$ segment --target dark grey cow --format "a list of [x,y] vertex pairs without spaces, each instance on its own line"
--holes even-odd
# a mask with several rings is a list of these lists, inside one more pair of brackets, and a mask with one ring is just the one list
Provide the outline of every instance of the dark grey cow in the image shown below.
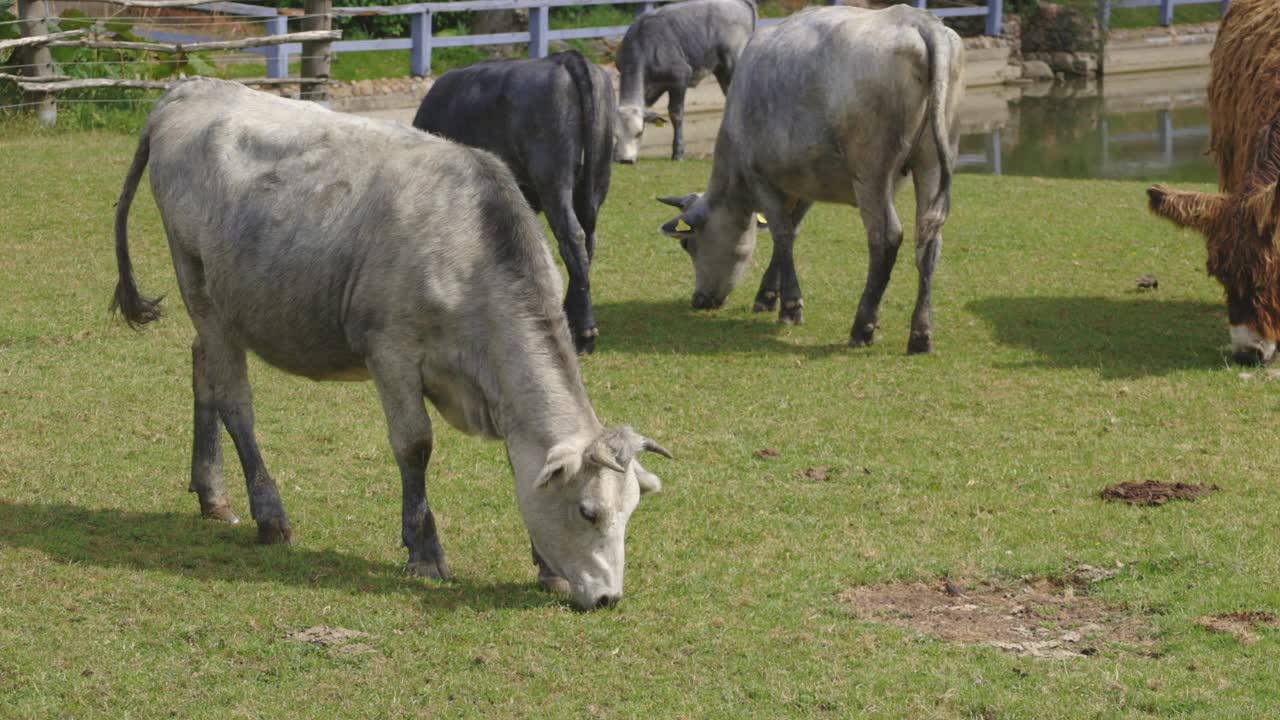
[[457,142],[491,151],[507,162],[531,207],[545,212],[570,277],[564,307],[579,352],[592,352],[598,332],[590,298],[589,268],[597,242],[596,229],[598,213],[608,191],[614,140],[611,126],[615,108],[610,78],[604,70],[588,63],[577,51],[571,51],[536,60],[494,60],[447,72],[437,80],[423,100],[413,122],[414,126]]
[[181,294],[198,335],[193,345],[194,427],[191,490],[197,493],[205,516],[236,522],[224,489],[219,427],[226,426],[244,468],[251,510],[261,543],[291,542],[292,534],[278,491],[257,448],[245,351],[287,372],[319,380],[373,379],[382,403],[402,485],[402,534],[412,572],[438,579],[450,576],[423,483],[434,440],[424,396],[451,425],[467,432],[505,440],[519,501],[544,586],[566,589],[581,609],[614,603],[622,593],[625,524],[642,494],[660,489],[659,480],[634,461],[638,451],[667,452],[626,427],[606,431],[600,424],[586,395],[560,303],[561,281],[543,238],[508,169],[492,155],[426,135],[407,126],[337,114],[310,103],[284,100],[225,81],[198,79],[179,84],[158,102],[146,122],[118,204],[115,238],[119,277],[113,304],[133,327],[157,319],[157,301],[140,296],[132,276],[126,233],[128,209],[149,162],[151,186],[166,232]]
[[666,93],[668,97],[668,111],[674,130],[672,160],[683,158],[683,112],[686,90],[696,85],[709,73],[714,74],[723,92],[727,93],[738,57],[754,32],[757,14],[755,3],[748,0],[686,0],[658,8],[637,18],[628,29],[616,57],[616,64],[620,74],[620,94],[618,116],[617,160],[624,163],[635,163],[645,122],[660,122],[659,116],[645,110]]
[[682,209],[682,214],[662,227],[664,232],[679,239],[693,260],[696,278],[693,307],[717,308],[740,280],[757,241],[753,213],[762,210],[773,236],[773,254],[756,296],[754,311],[772,311],[781,296],[780,323],[801,323],[803,302],[791,252],[799,225],[814,201],[859,206],[870,246],[868,277],[851,333],[851,345],[871,344],[878,324],[879,307],[904,234],[893,204],[897,186],[910,172],[916,191],[916,261],[920,281],[907,352],[928,352],[931,347],[931,279],[941,248],[941,228],[949,212],[954,146],[957,140],[956,109],[962,93],[963,47],[959,37],[928,12],[898,5],[882,10],[833,7],[808,9],[757,35],[741,57],[716,143],[714,164],[706,194],[661,199]]

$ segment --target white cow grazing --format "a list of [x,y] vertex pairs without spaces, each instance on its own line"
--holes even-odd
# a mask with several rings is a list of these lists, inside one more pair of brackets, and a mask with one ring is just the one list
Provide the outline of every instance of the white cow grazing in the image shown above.
[[956,109],[962,93],[963,46],[959,37],[928,12],[899,5],[876,11],[847,7],[810,8],[756,35],[740,57],[717,140],[711,177],[705,194],[662,199],[683,211],[662,230],[680,241],[693,260],[696,278],[694,308],[717,308],[740,280],[756,242],[755,211],[764,212],[775,246],[755,301],[755,311],[773,310],[781,296],[780,323],[801,323],[803,303],[791,251],[800,222],[815,201],[859,206],[871,249],[868,277],[851,333],[851,345],[869,345],[877,328],[880,302],[904,234],[892,202],[898,185],[909,172],[913,176],[917,205],[916,260],[920,281],[907,352],[928,352],[931,346],[931,280],[941,247],[941,228],[949,211],[953,148],[957,140]]
[[402,484],[402,533],[411,571],[438,579],[449,575],[423,484],[433,442],[424,396],[461,431],[505,439],[523,515],[544,586],[566,590],[580,609],[612,605],[622,596],[625,527],[642,494],[660,489],[660,481],[634,461],[639,451],[669,452],[625,427],[606,431],[597,419],[581,382],[574,348],[560,304],[562,284],[538,225],[508,169],[490,154],[429,136],[410,127],[335,114],[310,103],[280,99],[224,80],[196,79],[179,84],[158,102],[146,123],[118,205],[115,234],[119,276],[114,303],[133,327],[157,319],[157,301],[141,297],[133,281],[126,236],[128,209],[148,161],[152,190],[165,227],[182,297],[198,335],[193,345],[195,424],[191,485],[206,516],[235,522],[223,485],[219,426],[226,425],[245,471],[251,512],[263,543],[290,542],[293,536],[276,488],[255,442],[246,350],[285,371],[319,380],[373,378],[382,402]]

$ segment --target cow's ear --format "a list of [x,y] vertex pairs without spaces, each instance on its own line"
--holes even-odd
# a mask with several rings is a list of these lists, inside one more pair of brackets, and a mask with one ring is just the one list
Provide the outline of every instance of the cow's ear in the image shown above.
[[1182,227],[1189,227],[1205,232],[1209,229],[1222,211],[1229,198],[1224,195],[1196,192],[1174,191],[1160,184],[1149,187],[1147,191],[1150,210],[1155,214],[1165,218]]
[[683,214],[663,225],[661,229],[663,233],[670,237],[678,239],[689,237],[696,234],[697,228],[690,224],[687,218]]
[[554,446],[548,451],[544,465],[534,484],[534,488],[540,488],[556,481],[562,481],[575,476],[581,468],[583,463],[583,450],[580,446],[569,443],[564,443]]
[[653,111],[646,111],[644,117],[644,122],[647,124],[651,124],[657,127],[663,127],[666,125],[667,121],[665,117]]
[[662,484],[659,477],[643,468],[639,462],[633,461],[633,466],[638,482],[641,496],[662,492]]

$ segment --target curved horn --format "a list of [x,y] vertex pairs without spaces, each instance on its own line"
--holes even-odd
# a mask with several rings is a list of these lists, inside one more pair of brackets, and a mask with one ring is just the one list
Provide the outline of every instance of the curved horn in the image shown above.
[[682,197],[657,197],[656,200],[664,204],[684,210],[688,202],[688,196]]
[[644,451],[652,452],[660,455],[668,459],[674,459],[671,453],[655,441],[646,437],[643,441],[641,448]]
[[625,468],[618,462],[613,453],[607,446],[602,443],[596,443],[592,448],[588,456],[589,460],[597,465],[611,469],[621,473],[626,473]]

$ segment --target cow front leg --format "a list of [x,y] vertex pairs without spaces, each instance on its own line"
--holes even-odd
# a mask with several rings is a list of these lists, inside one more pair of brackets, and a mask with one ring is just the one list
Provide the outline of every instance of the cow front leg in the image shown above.
[[682,160],[684,156],[683,123],[683,115],[686,90],[683,83],[669,89],[668,98],[668,113],[673,129],[672,161]]
[[594,351],[596,339],[599,333],[595,322],[590,294],[590,259],[586,243],[587,237],[573,210],[572,189],[563,189],[544,206],[548,222],[557,241],[560,254],[565,264],[569,280],[563,305],[577,351],[583,354],[589,354]]
[[221,422],[218,416],[213,385],[208,372],[206,355],[199,336],[192,342],[193,394],[194,398],[192,459],[189,491],[198,494],[202,517],[238,524],[239,519],[231,508],[225,490],[221,441]]
[[780,298],[778,322],[787,325],[803,324],[803,302],[797,273],[795,268],[793,251],[799,225],[812,203],[796,198],[788,198],[776,191],[761,192],[760,201],[773,242],[773,251],[770,263],[765,272],[752,311],[772,310]]
[[856,314],[850,337],[850,346],[864,346],[873,344],[877,330],[880,304],[891,275],[903,237],[902,227],[893,205],[891,182],[887,179],[883,184],[857,188],[857,197],[863,222],[868,235],[869,255],[867,281]]
[[544,589],[550,592],[566,595],[571,594],[571,587],[566,579],[554,573],[540,555],[531,540],[531,550],[533,562],[538,568],[538,583]]
[[917,203],[916,222],[916,243],[915,254],[918,273],[918,292],[907,349],[908,354],[927,353],[931,351],[932,318],[931,313],[931,291],[932,277],[939,258],[942,242],[941,229],[946,217],[945,207],[949,202],[949,196],[936,210],[931,207],[941,185],[941,173],[935,161],[931,166],[913,168],[913,178]]
[[408,550],[407,573],[439,580],[449,579],[450,574],[443,550],[440,544],[435,520],[428,503],[425,487],[425,477],[433,446],[432,428],[425,406],[423,387],[415,363],[405,361],[391,351],[385,357],[371,360],[369,366],[383,407],[394,456],[401,476],[402,492],[402,542]]
[[205,322],[200,325],[200,340],[205,352],[208,373],[213,382],[214,399],[222,422],[231,436],[245,475],[251,514],[257,525],[259,542],[263,544],[292,543],[292,532],[276,484],[267,471],[254,435],[254,417],[244,349],[225,340],[218,331]]

